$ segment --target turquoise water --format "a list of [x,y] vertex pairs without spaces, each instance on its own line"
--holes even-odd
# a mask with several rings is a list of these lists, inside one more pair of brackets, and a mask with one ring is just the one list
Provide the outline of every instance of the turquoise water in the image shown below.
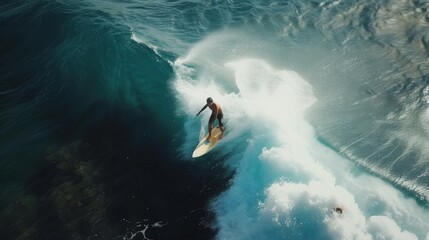
[[[428,63],[429,27],[426,1],[233,1],[98,1],[3,1],[0,5],[1,57],[0,78],[0,177],[1,234],[4,239],[345,239],[428,239],[429,159]],[[209,113],[194,117],[209,95],[223,106],[227,135],[212,152],[197,160],[189,157],[206,130]],[[334,211],[334,207],[342,207],[343,213]]]

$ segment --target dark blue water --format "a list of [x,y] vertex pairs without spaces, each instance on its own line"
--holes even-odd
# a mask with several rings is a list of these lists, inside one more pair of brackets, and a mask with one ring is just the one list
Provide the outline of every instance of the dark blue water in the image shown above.
[[[424,1],[272,1],[142,1],[60,1],[5,0],[0,3],[0,233],[2,239],[379,239],[428,239],[428,181],[429,66],[427,60],[429,41],[428,4]],[[205,133],[209,113],[194,117],[209,95],[223,106],[227,131],[225,139],[210,153],[200,159],[191,159],[192,150]],[[345,209],[342,214],[331,210],[337,206]]]
[[44,1],[20,1],[1,4],[1,100],[0,134],[1,192],[1,239],[120,239],[156,223],[160,222],[163,228],[152,228],[145,233],[158,239],[185,239],[212,238],[215,232],[209,227],[214,215],[207,210],[207,200],[219,193],[225,183],[225,175],[206,170],[219,168],[218,163],[208,162],[191,164],[180,161],[175,146],[180,143],[180,137],[175,140],[180,131],[181,119],[175,116],[175,102],[167,83],[173,76],[173,68],[148,47],[131,40],[130,29],[116,22],[108,14],[79,5]]

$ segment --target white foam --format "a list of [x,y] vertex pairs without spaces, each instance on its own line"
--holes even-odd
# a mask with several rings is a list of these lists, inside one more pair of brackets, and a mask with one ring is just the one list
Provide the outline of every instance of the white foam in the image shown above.
[[140,44],[143,44],[153,50],[156,54],[160,56],[159,52],[159,48],[153,44],[150,43],[150,41],[144,39],[143,37],[136,35],[136,33],[132,32],[131,39],[136,42]]
[[369,218],[368,226],[369,224],[369,232],[378,239],[386,239],[399,240],[404,239],[411,240],[418,239],[417,236],[407,231],[402,231],[395,221],[385,216],[373,216]]
[[[231,187],[211,203],[216,214],[216,226],[219,230],[217,239],[390,239],[394,237],[410,239],[423,239],[428,236],[429,222],[429,211],[381,180],[358,170],[352,163],[317,141],[313,128],[305,119],[305,115],[311,105],[316,102],[311,85],[296,72],[286,69],[275,69],[267,60],[252,58],[243,58],[232,61],[217,60],[205,54],[205,64],[200,64],[192,59],[201,59],[206,50],[201,45],[192,51],[192,56],[179,59],[175,64],[177,76],[174,85],[183,112],[188,115],[185,129],[187,137],[183,153],[190,155],[200,132],[205,130],[209,114],[204,112],[201,118],[193,117],[204,104],[207,97],[211,96],[223,106],[227,133],[220,146],[213,151],[238,161],[235,165],[236,171]],[[332,210],[337,206],[343,208],[343,214]],[[230,91],[231,82],[236,85],[237,91]],[[222,78],[218,76],[227,76],[229,70],[231,78]],[[215,64],[216,71],[210,71]],[[216,75],[219,68],[221,73]]]

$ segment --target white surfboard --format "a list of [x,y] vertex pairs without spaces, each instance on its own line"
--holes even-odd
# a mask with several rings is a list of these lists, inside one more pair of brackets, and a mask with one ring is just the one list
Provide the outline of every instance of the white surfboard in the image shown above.
[[216,127],[212,129],[212,135],[209,142],[206,141],[208,134],[202,139],[195,149],[192,155],[193,158],[199,157],[205,154],[215,147],[219,141],[222,133],[219,127]]

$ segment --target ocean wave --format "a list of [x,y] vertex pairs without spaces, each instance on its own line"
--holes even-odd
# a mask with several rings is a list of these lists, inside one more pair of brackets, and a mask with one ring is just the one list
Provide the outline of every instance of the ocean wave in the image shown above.
[[[376,237],[418,239],[428,238],[427,228],[428,182],[429,173],[428,122],[428,4],[424,1],[350,1],[338,0],[316,1],[280,1],[268,2],[260,0],[236,1],[106,1],[98,0],[80,2],[62,1],[3,1],[0,5],[0,30],[2,34],[0,77],[0,153],[3,172],[25,179],[24,171],[33,167],[40,158],[34,157],[48,145],[66,142],[104,116],[121,111],[109,111],[113,108],[127,108],[157,120],[169,130],[184,121],[183,129],[177,128],[179,142],[184,142],[176,159],[186,159],[206,130],[208,115],[196,120],[194,116],[209,95],[224,106],[227,136],[212,153],[225,161],[225,167],[236,174],[222,194],[211,202],[217,218],[214,226],[220,239],[281,238],[342,239],[355,238],[370,239]],[[342,209],[341,214],[334,209],[338,206]]]
[[[387,237],[398,236],[413,239],[425,238],[428,234],[426,221],[427,209],[418,205],[416,201],[409,199],[392,186],[354,166],[350,161],[317,140],[319,134],[306,119],[313,110],[313,106],[326,99],[315,99],[319,90],[297,73],[286,69],[277,69],[265,59],[248,58],[248,53],[237,51],[231,53],[229,48],[251,44],[252,40],[244,40],[227,32],[225,36],[218,34],[199,43],[185,56],[175,61],[177,98],[186,114],[193,116],[203,103],[206,96],[210,96],[222,105],[225,116],[226,135],[216,149],[216,156],[227,159],[226,165],[234,168],[235,174],[230,187],[212,202],[212,206],[216,216],[216,222],[213,227],[218,230],[218,239],[302,239],[372,239],[380,235]],[[187,118],[185,130],[187,134],[182,152],[190,154],[198,138],[197,130],[205,132],[207,116],[201,119]],[[367,129],[365,137],[355,140],[356,142],[371,138],[371,132]],[[378,174],[389,172],[388,168],[382,168]],[[366,165],[369,161],[361,161],[362,166],[373,168]],[[381,155],[385,149],[378,145]],[[348,90],[350,86],[337,84]],[[405,223],[404,218],[408,219],[412,224]],[[228,48],[223,47],[225,42],[229,43]],[[342,62],[349,67],[351,62]],[[374,153],[369,158],[379,156]],[[216,45],[207,44],[216,41]],[[231,87],[231,80],[236,87]],[[373,132],[380,131],[375,127]]]

